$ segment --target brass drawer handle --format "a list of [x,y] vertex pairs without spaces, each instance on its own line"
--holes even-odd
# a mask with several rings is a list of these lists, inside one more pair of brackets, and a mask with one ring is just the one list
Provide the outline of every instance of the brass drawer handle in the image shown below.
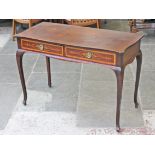
[[37,45],[36,44],[37,49],[42,50],[44,49],[44,46],[41,44]]
[[91,59],[93,55],[93,53],[91,52],[87,52],[85,56],[87,57],[85,58]]

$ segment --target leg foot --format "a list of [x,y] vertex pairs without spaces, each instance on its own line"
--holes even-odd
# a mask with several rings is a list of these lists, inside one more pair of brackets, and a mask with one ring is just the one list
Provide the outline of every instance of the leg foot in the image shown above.
[[116,126],[116,131],[119,132],[121,132],[121,128],[118,126],[117,128]]
[[25,105],[27,105],[26,100],[23,100],[23,105],[27,106]]
[[136,101],[134,101],[135,105],[136,110],[139,106],[139,103]]

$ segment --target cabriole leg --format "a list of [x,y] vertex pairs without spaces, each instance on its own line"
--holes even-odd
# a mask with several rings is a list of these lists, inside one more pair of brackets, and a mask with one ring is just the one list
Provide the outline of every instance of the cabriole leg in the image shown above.
[[46,63],[47,67],[48,81],[48,86],[51,87],[51,75],[50,62],[50,58],[46,56]]
[[116,128],[117,132],[120,132],[120,110],[121,106],[122,92],[123,86],[124,72],[124,68],[121,68],[121,70],[115,70],[115,72],[117,80],[117,100],[116,115]]
[[142,53],[141,50],[137,56],[136,55],[137,65],[136,76],[135,89],[134,94],[134,98],[135,108],[138,108],[138,99],[137,101],[138,96],[137,98],[138,92],[139,82],[141,69],[142,59]]
[[22,60],[23,58],[24,52],[17,51],[16,55],[16,59],[19,73],[22,86],[23,92],[24,97],[23,104],[26,105],[27,97],[27,93],[26,88],[24,75],[23,68]]

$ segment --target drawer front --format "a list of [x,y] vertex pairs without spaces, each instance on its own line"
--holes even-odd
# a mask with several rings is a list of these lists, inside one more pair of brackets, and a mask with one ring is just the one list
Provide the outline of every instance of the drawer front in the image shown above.
[[76,59],[87,61],[95,62],[98,63],[112,65],[116,65],[116,57],[115,53],[111,53],[104,51],[92,50],[88,50],[80,48],[70,47],[65,47],[65,53],[66,57]]
[[44,53],[50,54],[63,56],[63,46],[51,44],[39,42],[40,41],[34,41],[25,39],[21,39],[21,48],[26,50],[35,51],[39,52]]

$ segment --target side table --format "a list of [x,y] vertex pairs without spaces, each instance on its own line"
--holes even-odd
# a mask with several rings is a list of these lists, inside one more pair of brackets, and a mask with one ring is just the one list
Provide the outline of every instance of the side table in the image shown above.
[[[27,94],[23,69],[22,60],[24,53],[28,53],[33,52],[37,54],[41,54],[50,57],[62,60],[78,62],[85,63],[97,63],[109,68],[113,70],[116,76],[117,82],[117,89],[116,124],[116,130],[120,132],[120,113],[122,94],[124,74],[125,67],[132,62],[136,57],[137,63],[137,67],[135,87],[134,98],[135,107],[138,108],[137,96],[140,76],[142,59],[142,53],[140,49],[140,42],[143,35],[142,33],[134,33],[114,31],[111,30],[97,29],[85,27],[81,27],[72,25],[68,25],[43,22],[23,32],[16,35],[17,38],[18,48],[16,55],[18,68],[19,72],[24,96],[24,100],[23,102],[26,106]],[[48,83],[50,87],[51,84],[50,59],[47,59]]]

